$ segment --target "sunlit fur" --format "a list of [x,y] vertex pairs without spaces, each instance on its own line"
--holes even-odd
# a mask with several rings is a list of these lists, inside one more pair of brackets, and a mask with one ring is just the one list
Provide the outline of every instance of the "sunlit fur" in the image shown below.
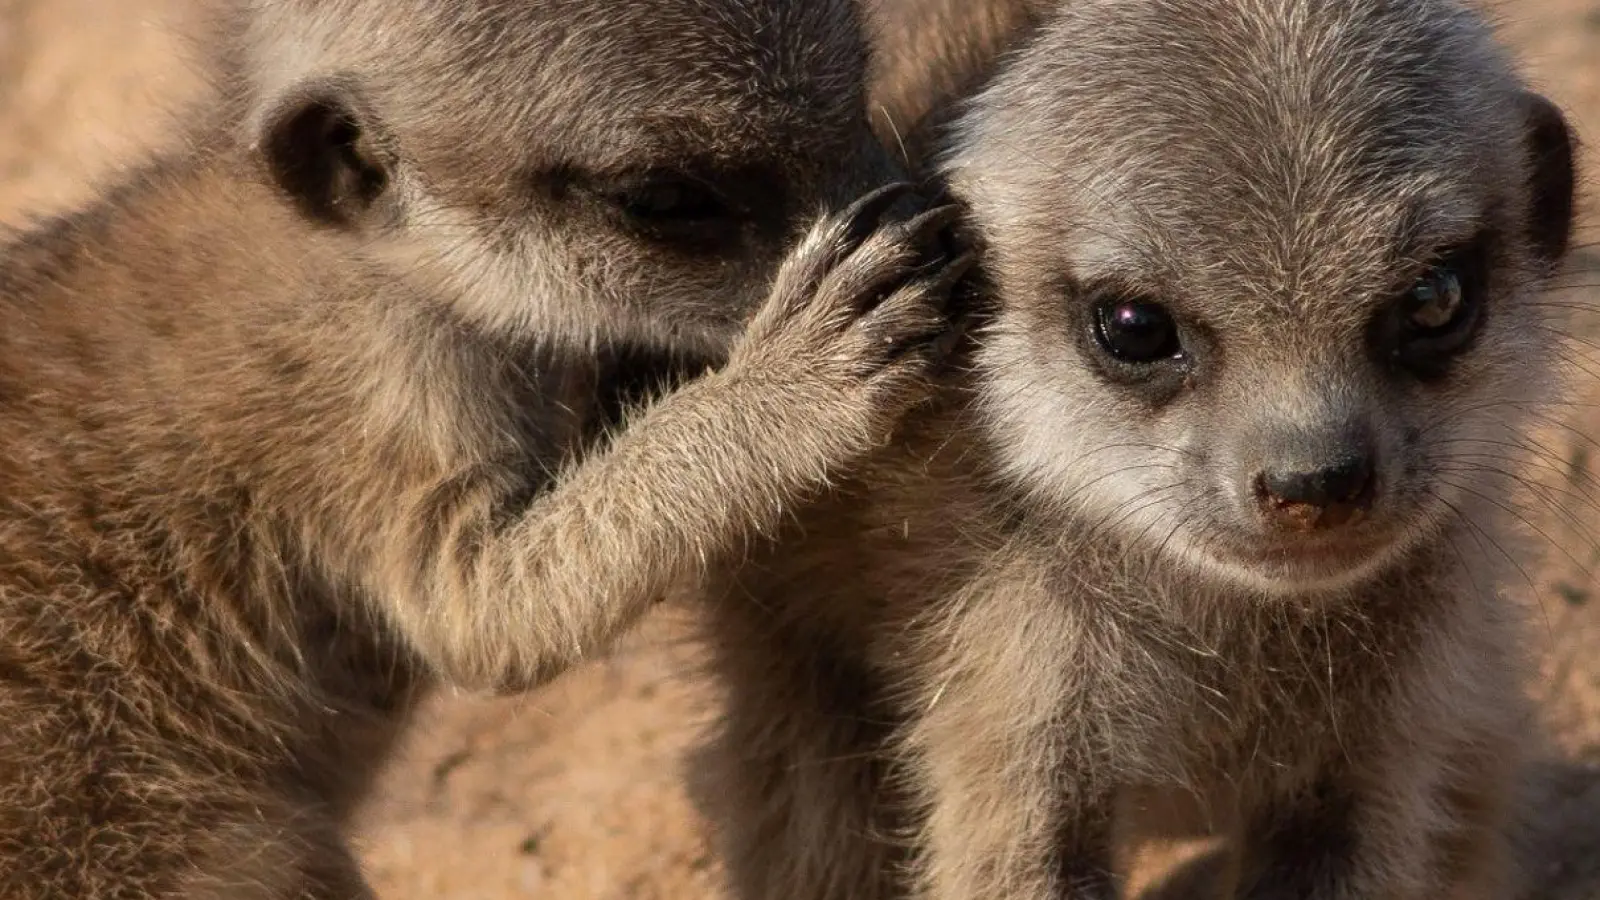
[[[794,3],[765,0],[263,0],[222,20],[221,103],[182,151],[135,167],[83,209],[8,237],[0,249],[0,896],[8,900],[351,900],[369,896],[341,830],[426,685],[510,690],[540,683],[607,645],[662,597],[746,545],[883,436],[909,403],[925,396],[928,342],[942,327],[940,274],[924,269],[936,222],[882,228],[870,202],[808,228],[807,221],[890,173],[866,126],[862,37],[846,0]],[[533,190],[569,172],[690,165],[761,163],[752,178],[778,224],[702,256],[662,247],[617,224],[596,201]],[[697,352],[720,367],[600,435],[615,399],[652,380],[656,358]],[[283,132],[278,124],[337,104],[340,129]]]
[[[1492,898],[1506,887],[1502,821],[1523,722],[1518,687],[1521,608],[1501,588],[1518,574],[1519,481],[1543,403],[1560,396],[1565,326],[1539,291],[1565,251],[1572,176],[1558,113],[1524,91],[1480,19],[1449,0],[1110,0],[1063,3],[968,107],[950,137],[945,169],[972,212],[993,293],[966,375],[858,479],[741,572],[710,630],[729,705],[703,771],[737,895],[743,898],[1052,898],[1105,896],[1115,876],[1136,877],[1143,846],[1221,837],[1225,864],[1188,869],[1188,898]],[[1379,448],[1378,499],[1364,523],[1298,540],[1265,532],[1246,489],[1274,439],[1297,426],[1346,420],[1368,426]],[[1437,254],[1484,229],[1492,249],[1484,330],[1439,380],[1427,383],[1386,363],[1367,342],[1370,323]],[[1088,335],[1088,287],[1107,277],[1141,290],[1193,325],[1199,364],[1180,391],[1158,396],[1106,380]],[[1195,816],[1156,812],[1194,796]]]

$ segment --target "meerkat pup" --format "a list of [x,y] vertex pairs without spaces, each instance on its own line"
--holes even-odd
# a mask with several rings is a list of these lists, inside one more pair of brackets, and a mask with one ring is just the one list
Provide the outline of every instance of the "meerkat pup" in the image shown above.
[[[354,898],[369,894],[338,832],[421,686],[436,680],[478,689],[534,685],[603,646],[660,597],[744,546],[882,437],[920,390],[948,285],[961,266],[937,248],[946,210],[890,220],[907,191],[883,187],[814,228],[787,261],[783,250],[812,214],[881,185],[893,172],[871,135],[863,98],[865,43],[848,0],[793,4],[769,0],[275,0],[232,7],[226,20],[229,110],[184,153],[151,161],[86,208],[13,237],[0,252],[0,898]],[[631,375],[597,370],[596,358],[679,352],[726,364],[637,415],[605,446],[571,463],[597,392]]]
[[1515,481],[1530,415],[1558,390],[1564,323],[1540,290],[1566,252],[1573,213],[1573,148],[1560,111],[1522,86],[1483,20],[1453,0],[1124,0],[1062,3],[971,103],[950,136],[946,172],[971,209],[988,301],[959,379],[825,503],[807,509],[766,555],[753,557],[726,589],[746,602],[714,605],[711,639],[727,694],[726,717],[707,755],[708,792],[737,897],[965,900],[1161,896],[1318,900],[1498,897],[1508,879],[1501,829],[1520,728],[1518,608],[1499,589],[1514,564]]

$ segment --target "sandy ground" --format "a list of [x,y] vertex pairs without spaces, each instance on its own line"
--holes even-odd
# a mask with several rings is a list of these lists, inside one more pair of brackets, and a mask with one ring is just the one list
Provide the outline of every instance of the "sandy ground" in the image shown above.
[[[682,754],[707,716],[706,687],[691,677],[681,612],[668,612],[613,655],[532,696],[493,701],[447,696],[432,702],[363,818],[358,839],[373,882],[385,900],[438,897],[687,900],[715,894],[716,865],[682,789]],[[166,140],[166,111],[201,92],[184,47],[170,31],[191,19],[193,0],[0,0],[0,224],[71,204],[145,148]],[[1600,378],[1594,378],[1573,406],[1573,415],[1539,438],[1549,450],[1547,497],[1560,502],[1536,521],[1550,548],[1549,561],[1525,563],[1534,594],[1541,669],[1535,685],[1548,746],[1528,776],[1536,816],[1530,835],[1531,898],[1600,899],[1600,588],[1594,573],[1600,564],[1600,487],[1594,480],[1600,464]],[[1507,35],[1535,81],[1568,109],[1581,135],[1600,145],[1600,0],[1512,0],[1501,7]],[[1600,248],[1589,246],[1568,278],[1569,299],[1594,305],[1600,298]],[[1588,165],[1588,222],[1600,222],[1600,166]],[[1585,324],[1585,334],[1600,339],[1599,320]],[[1588,227],[1580,240],[1593,245],[1598,231]]]

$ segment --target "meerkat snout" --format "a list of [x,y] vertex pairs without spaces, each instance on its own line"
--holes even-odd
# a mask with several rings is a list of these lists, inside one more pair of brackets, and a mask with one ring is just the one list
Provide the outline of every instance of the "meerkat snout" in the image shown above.
[[1306,532],[1334,529],[1360,521],[1375,499],[1375,455],[1370,442],[1362,436],[1322,446],[1320,454],[1273,460],[1251,480],[1260,515],[1267,527],[1290,532]]
[[1256,476],[1256,497],[1267,525],[1295,532],[1311,532],[1320,528],[1337,528],[1359,520],[1373,502],[1373,460],[1365,453],[1357,452],[1335,458],[1317,469],[1269,469]]

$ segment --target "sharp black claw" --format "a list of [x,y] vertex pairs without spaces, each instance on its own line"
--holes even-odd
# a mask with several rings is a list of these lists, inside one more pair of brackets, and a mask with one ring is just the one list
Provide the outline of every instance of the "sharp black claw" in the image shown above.
[[877,188],[854,202],[845,212],[846,230],[845,239],[849,246],[853,247],[866,240],[878,226],[881,219],[890,207],[914,190],[914,186],[907,182],[896,182]]
[[948,333],[947,327],[898,338],[891,342],[886,354],[887,361],[892,362],[900,359],[913,352],[924,351],[934,360],[943,356],[938,347]]
[[940,272],[935,283],[936,289],[945,290],[952,288],[963,279],[972,271],[978,260],[978,254],[973,251],[966,251],[949,262]]
[[961,206],[949,204],[928,210],[918,215],[905,224],[907,231],[914,236],[930,238],[936,240],[943,240],[943,234],[949,226],[958,221],[962,213]]

